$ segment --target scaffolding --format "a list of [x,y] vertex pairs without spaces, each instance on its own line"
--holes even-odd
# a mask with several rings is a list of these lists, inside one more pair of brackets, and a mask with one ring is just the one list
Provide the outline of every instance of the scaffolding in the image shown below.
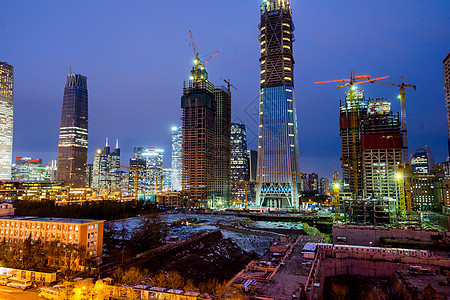
[[347,222],[369,225],[368,224],[374,225],[383,224],[394,224],[397,220],[396,216],[397,206],[397,200],[390,198],[386,198],[384,199],[346,199],[342,200],[344,212],[344,221]]

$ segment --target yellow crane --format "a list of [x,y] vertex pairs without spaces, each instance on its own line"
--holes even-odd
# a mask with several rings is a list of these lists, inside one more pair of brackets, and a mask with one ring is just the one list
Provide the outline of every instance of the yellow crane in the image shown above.
[[344,87],[349,87],[349,91],[348,98],[349,99],[347,107],[349,107],[351,111],[351,118],[350,122],[351,124],[350,128],[352,137],[352,143],[351,150],[352,160],[351,167],[353,183],[353,189],[354,197],[356,200],[359,196],[359,191],[360,187],[359,178],[360,170],[359,172],[360,165],[358,161],[358,154],[359,150],[357,144],[358,139],[357,135],[359,131],[358,114],[358,109],[356,103],[355,90],[356,92],[356,85],[364,83],[373,82],[383,79],[389,78],[389,76],[386,76],[378,78],[370,79],[370,75],[362,75],[356,76],[355,72],[351,71],[350,78],[335,80],[316,82],[314,84],[332,83],[341,82],[346,82],[345,84],[337,85],[338,89]]
[[376,83],[388,85],[395,86],[399,87],[399,94],[398,98],[400,99],[401,107],[401,120],[402,128],[403,150],[403,159],[400,163],[398,167],[398,171],[397,178],[399,186],[399,204],[401,211],[402,216],[404,217],[406,213],[406,209],[410,221],[412,220],[411,185],[411,170],[409,162],[408,145],[407,132],[406,109],[406,93],[405,88],[407,87],[416,90],[416,86],[411,84],[406,84],[402,75],[400,84],[378,81],[372,83]]
[[234,181],[231,183],[236,184],[244,184],[244,194],[245,192],[244,199],[244,206],[245,204],[244,210],[248,210],[248,184],[254,183],[258,182],[254,180],[242,180],[240,181]]
[[263,173],[267,173],[283,175],[290,175],[292,176],[293,188],[293,210],[296,211],[297,211],[298,207],[297,203],[298,197],[297,178],[297,176],[301,176],[305,173],[297,172],[287,172],[275,171],[264,170],[260,171]]
[[134,171],[134,195],[136,196],[139,194],[138,185],[139,171],[145,169],[143,168],[145,167],[136,165],[136,166],[133,167],[129,166],[118,166],[121,168],[125,168],[129,170],[130,172],[130,170]]
[[198,69],[199,67],[203,69],[206,64],[219,53],[222,49],[217,50],[215,53],[203,62],[200,58],[199,53],[195,44],[192,32],[189,30],[191,42],[191,45],[193,49],[194,55],[194,75],[193,82],[194,88],[197,87],[198,79]]
[[340,215],[340,203],[339,199],[340,183],[339,177],[337,171],[337,167],[335,163],[335,171],[333,177],[332,186],[335,198],[334,204],[335,212],[335,220],[339,219]]

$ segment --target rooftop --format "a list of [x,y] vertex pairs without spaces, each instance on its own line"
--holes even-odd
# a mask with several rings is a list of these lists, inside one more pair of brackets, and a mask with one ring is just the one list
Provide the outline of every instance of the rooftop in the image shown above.
[[102,221],[105,221],[103,220],[83,219],[61,218],[47,217],[25,216],[2,216],[1,215],[0,220],[4,220],[23,221],[46,222],[57,223],[65,223],[80,224],[84,224]]

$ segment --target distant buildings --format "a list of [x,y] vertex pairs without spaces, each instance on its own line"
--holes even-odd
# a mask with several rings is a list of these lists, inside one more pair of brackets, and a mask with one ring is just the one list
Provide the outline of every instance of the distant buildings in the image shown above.
[[248,181],[250,176],[249,171],[249,163],[247,151],[247,142],[245,126],[244,124],[231,123],[231,167],[232,199],[238,199],[243,200],[245,197],[245,182],[242,181]]
[[294,96],[294,79],[293,36],[294,26],[289,1],[267,0],[261,6],[260,28],[259,39],[261,48],[260,67],[260,89],[258,149],[258,160],[257,179],[263,183],[258,184],[256,199],[258,206],[277,208],[299,208],[298,185],[294,186],[294,175],[298,184],[300,180],[300,171],[296,108]]
[[444,87],[446,95],[446,102],[447,114],[448,134],[448,148],[449,158],[450,156],[450,52],[445,58],[443,61],[443,65],[444,83]]
[[185,83],[181,100],[182,116],[182,189],[185,195],[187,206],[208,206],[213,207],[222,205],[226,206],[230,198],[230,136],[231,100],[230,93],[222,88],[216,88],[208,79],[208,74],[203,65],[199,65],[197,57],[191,73],[191,77],[186,87]]
[[7,180],[11,179],[12,150],[13,140],[13,105],[14,85],[13,67],[6,63],[0,61],[0,180]]
[[37,159],[26,157],[17,157],[14,164],[12,166],[12,180],[16,180],[41,181],[50,180],[51,174],[48,173],[48,168],[42,166],[42,159]]
[[137,179],[139,191],[143,193],[154,192],[162,189],[163,175],[163,160],[164,150],[156,147],[134,147],[134,157],[130,159],[129,182],[130,190],[134,190],[135,183],[135,174],[139,174]]
[[106,145],[102,150],[98,149],[94,157],[94,160],[92,176],[92,187],[95,192],[99,195],[109,195],[115,192],[120,190],[121,186],[120,156],[120,149],[118,145],[118,141],[116,142],[116,146],[112,152],[107,139]]
[[58,147],[57,166],[57,180],[61,180],[69,183],[72,187],[77,188],[85,187],[86,183],[86,171],[88,140],[88,101],[87,78],[79,74],[68,74],[65,87],[62,108]]
[[427,174],[431,173],[432,169],[435,165],[434,159],[431,151],[429,147],[428,146],[424,146],[420,148],[419,148],[415,151],[414,152],[411,157],[411,169],[413,173],[420,174]]
[[182,156],[182,127],[172,127],[172,150],[171,173],[171,189],[174,191],[181,191],[182,186],[181,183]]

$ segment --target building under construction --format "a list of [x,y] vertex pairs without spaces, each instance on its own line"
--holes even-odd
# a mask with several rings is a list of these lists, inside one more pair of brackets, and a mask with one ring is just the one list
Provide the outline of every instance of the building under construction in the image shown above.
[[197,207],[206,206],[226,205],[230,197],[230,136],[231,98],[229,92],[223,88],[216,88],[208,79],[208,74],[203,66],[196,63],[191,72],[191,79],[187,84],[185,83],[181,100],[181,106],[183,110],[182,119],[182,189],[187,205]]
[[375,225],[382,224],[392,224],[396,222],[397,201],[391,198],[389,199],[345,199],[340,202],[343,204],[344,217],[342,221],[368,225],[367,224]]
[[[356,85],[350,91],[346,92],[345,97],[346,97],[345,101],[340,101],[340,125],[342,172],[343,189],[341,193],[343,197],[350,197],[357,198],[361,193],[362,188],[361,184],[362,180],[361,161],[362,163],[361,142],[361,131],[360,124],[363,118],[367,115],[368,105],[368,101],[364,97],[364,91],[360,90],[356,90]],[[352,117],[354,117],[356,121],[352,122]]]
[[397,179],[396,177],[398,165],[401,161],[403,144],[402,139],[401,126],[399,114],[394,115],[391,110],[391,105],[386,101],[378,101],[369,103],[367,115],[363,117],[361,124],[361,140],[362,162],[363,185],[366,196],[370,196],[373,198],[397,198]]

